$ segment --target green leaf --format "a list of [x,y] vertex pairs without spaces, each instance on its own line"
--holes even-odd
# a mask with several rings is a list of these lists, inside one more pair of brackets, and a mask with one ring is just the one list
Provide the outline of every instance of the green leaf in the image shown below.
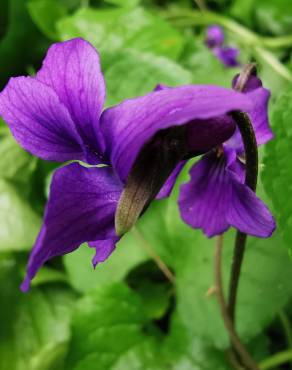
[[66,6],[59,1],[53,0],[30,0],[27,5],[30,15],[35,23],[44,34],[50,39],[57,40],[58,36],[56,28],[56,22],[67,14],[67,10]]
[[154,329],[145,312],[143,304],[137,295],[123,284],[113,284],[93,291],[79,301],[77,308],[72,320],[73,325],[72,338],[66,364],[66,369],[75,370],[158,370],[192,370],[196,369],[205,370],[227,370],[226,362],[223,357],[218,351],[206,349],[203,343],[195,339],[191,345],[181,325],[168,337],[163,338],[162,333]]
[[148,12],[142,8],[128,9],[119,8],[94,10],[88,8],[80,9],[80,10],[73,15],[58,22],[58,29],[61,39],[64,40],[75,37],[82,37],[91,42],[98,50],[102,57],[104,52],[111,52],[126,48],[133,48],[136,50],[149,52],[175,59],[179,56],[183,46],[183,39],[179,32],[173,28],[165,21],[161,18]]
[[133,347],[144,341],[144,335],[141,327],[147,322],[143,314],[143,307],[138,297],[126,287],[121,284],[116,284],[109,287],[97,290],[88,295],[81,300],[73,317],[72,339],[66,365],[66,369],[75,370],[97,370],[112,369],[117,359]]
[[15,262],[11,259],[0,259],[0,289],[1,311],[0,353],[0,370],[61,370],[64,357],[67,349],[67,345],[70,335],[69,325],[70,319],[70,313],[72,306],[74,297],[68,290],[61,288],[34,289],[29,293],[25,295],[20,292],[18,287],[19,281],[16,271]]
[[1,3],[0,23],[0,41],[5,34],[7,30],[8,22],[8,16],[9,0],[3,0]]
[[235,0],[232,4],[232,6],[230,10],[230,14],[234,17],[240,20],[245,24],[251,26],[253,21],[252,14],[253,16],[254,4],[254,0]]
[[42,285],[49,283],[60,283],[60,282],[64,283],[68,283],[68,281],[67,277],[64,272],[60,271],[59,270],[44,266],[42,266],[42,268],[38,272],[35,278],[31,281],[31,286],[34,287]]
[[26,67],[30,64],[36,63],[39,64],[40,59],[47,47],[47,43],[32,21],[29,15],[26,1],[9,0],[8,21],[9,23],[4,37],[0,41],[1,72],[0,77],[0,91],[8,81],[9,77],[24,74],[26,73]]
[[34,243],[36,237],[39,230],[41,221],[39,216],[35,212],[28,203],[21,195],[20,189],[11,183],[0,178],[0,222],[1,226],[0,231],[0,251],[11,250],[29,250]]
[[85,245],[83,245],[73,253],[64,256],[64,261],[71,285],[78,291],[82,292],[86,292],[94,288],[116,282],[122,281],[131,269],[150,258],[147,253],[136,240],[132,234],[127,234],[117,245],[116,249],[109,259],[98,265],[94,270],[91,261],[94,254],[93,250]]
[[291,12],[286,10],[291,9],[291,4],[290,0],[277,0],[277,2],[270,0],[258,0],[256,8],[254,6],[255,16],[256,20],[260,27],[263,32],[271,32],[275,34],[286,34],[292,32],[292,16]]
[[194,37],[188,39],[189,44],[189,48],[186,52],[186,55],[184,55],[181,62],[187,69],[192,71],[193,76],[193,80],[195,84],[212,84],[230,88],[233,79],[235,75],[239,72],[239,68],[226,68],[213,54],[211,50],[204,45],[204,41],[200,38],[195,39]]
[[5,127],[0,133],[0,155],[1,159],[0,164],[0,178],[9,179],[14,182],[26,184],[36,167],[37,159],[33,157],[21,148],[16,142],[7,128]]
[[274,104],[271,121],[273,130],[276,138],[266,145],[264,164],[264,169],[262,178],[265,186],[265,190],[272,200],[277,222],[278,229],[285,242],[290,254],[292,253],[292,203],[289,201],[292,196],[292,190],[291,186],[292,180],[292,173],[290,164],[292,137],[292,132],[290,122],[290,117],[292,113],[292,88],[281,95]]
[[152,91],[159,82],[169,86],[175,86],[184,84],[188,84],[192,82],[192,77],[191,73],[176,63],[166,58],[153,55],[154,54],[142,53],[128,50],[123,52],[113,54],[104,59],[104,69],[107,86],[107,105],[112,105],[117,103],[126,98],[130,98],[148,93]]

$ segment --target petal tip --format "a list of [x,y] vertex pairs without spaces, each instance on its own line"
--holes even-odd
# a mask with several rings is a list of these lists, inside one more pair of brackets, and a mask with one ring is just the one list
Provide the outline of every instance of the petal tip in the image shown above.
[[27,293],[30,289],[31,281],[29,277],[27,275],[21,284],[20,286],[20,290],[24,293]]

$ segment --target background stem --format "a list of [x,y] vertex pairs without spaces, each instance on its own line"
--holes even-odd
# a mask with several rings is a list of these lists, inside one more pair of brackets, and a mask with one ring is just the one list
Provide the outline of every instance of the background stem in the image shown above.
[[285,350],[287,351],[280,352],[268,358],[260,363],[260,370],[276,369],[279,365],[283,364],[292,360],[292,350]]
[[[242,343],[236,332],[234,328],[233,323],[229,316],[225,301],[223,289],[221,269],[222,252],[223,242],[223,236],[221,235],[216,238],[215,255],[215,264],[214,268],[215,274],[215,282],[216,294],[222,317],[226,328],[229,334],[231,342],[241,359],[243,364],[250,370],[257,370],[259,369],[256,363],[250,355]],[[233,359],[235,360],[235,356]]]

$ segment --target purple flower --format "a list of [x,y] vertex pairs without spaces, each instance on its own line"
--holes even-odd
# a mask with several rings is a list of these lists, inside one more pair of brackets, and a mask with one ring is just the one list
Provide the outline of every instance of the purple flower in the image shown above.
[[238,61],[239,50],[237,48],[229,47],[224,46],[224,34],[223,30],[220,26],[216,25],[212,25],[207,28],[207,33],[205,42],[208,48],[212,50],[213,54],[227,67],[235,67],[240,65]]
[[[243,152],[232,148],[241,142],[237,137],[236,124],[228,113],[237,110],[249,113],[257,127],[269,137],[266,115],[267,94],[265,89],[258,87],[244,94],[216,86],[185,86],[166,89],[162,86],[150,94],[123,102],[102,112],[105,98],[105,84],[100,68],[99,57],[95,49],[87,42],[81,39],[74,39],[65,42],[54,44],[49,50],[41,68],[35,77],[24,77],[12,78],[0,95],[0,114],[8,124],[14,137],[23,148],[42,159],[61,162],[75,161],[56,170],[52,180],[49,199],[46,207],[43,224],[29,259],[26,277],[22,285],[22,291],[28,290],[31,280],[43,264],[51,258],[71,252],[85,242],[95,249],[94,265],[105,260],[113,251],[116,243],[124,231],[116,229],[118,216],[122,215],[131,216],[129,226],[133,223],[132,209],[138,202],[142,208],[134,212],[137,217],[145,210],[152,199],[168,196],[181,169],[188,158],[211,150],[224,142],[228,143],[229,152],[237,154],[222,156],[222,160],[228,157],[228,167],[242,165],[237,159],[230,160]],[[268,236],[272,231],[274,224],[264,205],[249,191],[250,201],[260,208],[255,214],[246,198],[239,205],[245,205],[243,216],[237,214],[237,228],[255,235]],[[184,219],[189,223],[193,216],[186,200],[181,198],[180,204]],[[189,194],[195,208],[198,201],[187,184],[181,194]],[[255,226],[246,223],[246,215],[256,216]],[[238,179],[234,184],[248,192]],[[231,195],[228,206],[233,198],[237,203],[239,197]],[[222,212],[226,214],[222,198],[220,199]],[[132,197],[129,207],[125,206],[129,200],[129,193]],[[202,206],[199,210],[208,217]],[[213,185],[216,179],[212,177],[210,181]],[[207,156],[212,158],[213,151]],[[198,222],[194,227],[201,227]]]

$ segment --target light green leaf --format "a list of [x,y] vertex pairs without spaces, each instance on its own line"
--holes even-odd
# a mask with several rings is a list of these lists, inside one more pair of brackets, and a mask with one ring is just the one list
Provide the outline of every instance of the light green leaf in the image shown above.
[[192,71],[193,77],[193,82],[196,84],[212,84],[226,87],[230,88],[233,79],[235,75],[239,72],[239,68],[226,68],[214,55],[211,50],[207,48],[204,44],[204,40],[200,38],[193,37],[188,40],[190,44],[189,49],[186,56],[182,60],[182,64],[188,69]]
[[11,250],[29,250],[32,246],[39,230],[41,221],[39,215],[37,215],[26,200],[22,198],[20,189],[15,186],[11,183],[0,178],[0,226],[1,224],[0,233],[0,251]]
[[277,2],[270,0],[257,0],[257,6],[253,8],[255,12],[255,18],[260,27],[262,31],[267,32],[271,32],[275,34],[286,34],[292,32],[292,15],[290,11],[286,11],[291,9],[291,4],[290,0],[277,0]]
[[146,252],[131,234],[127,234],[117,245],[116,249],[108,260],[100,264],[94,270],[91,261],[95,251],[85,245],[83,245],[77,250],[74,253],[65,255],[64,258],[65,267],[69,276],[70,282],[75,289],[81,292],[85,292],[101,286],[115,282],[122,281],[131,269],[150,258]]
[[14,139],[9,131],[7,127],[3,127],[3,128],[0,132],[0,159],[1,157],[0,166],[0,178],[9,179],[14,182],[26,184],[36,167],[37,159],[29,154],[20,147]]
[[179,32],[173,28],[159,16],[153,15],[142,8],[128,9],[119,8],[94,10],[88,8],[81,9],[73,15],[58,22],[58,29],[61,39],[65,40],[74,37],[82,37],[91,42],[98,50],[102,57],[104,52],[110,52],[130,47],[140,51],[145,51],[175,59],[177,58],[181,51],[183,46],[183,39]]
[[157,84],[161,83],[170,86],[175,86],[184,84],[188,84],[192,82],[192,77],[191,73],[176,63],[164,57],[158,57],[152,54],[138,52],[129,50],[109,56],[104,60],[105,66],[104,70],[107,87],[107,105],[112,105],[117,103],[124,99],[142,95],[151,92]]
[[67,349],[67,345],[70,335],[69,325],[70,319],[70,312],[74,301],[71,293],[65,289],[58,288],[34,289],[25,295],[20,292],[18,287],[19,283],[16,271],[16,266],[14,260],[2,259],[0,262],[0,286],[1,314],[2,320],[0,336],[0,370],[61,370],[64,357]]

